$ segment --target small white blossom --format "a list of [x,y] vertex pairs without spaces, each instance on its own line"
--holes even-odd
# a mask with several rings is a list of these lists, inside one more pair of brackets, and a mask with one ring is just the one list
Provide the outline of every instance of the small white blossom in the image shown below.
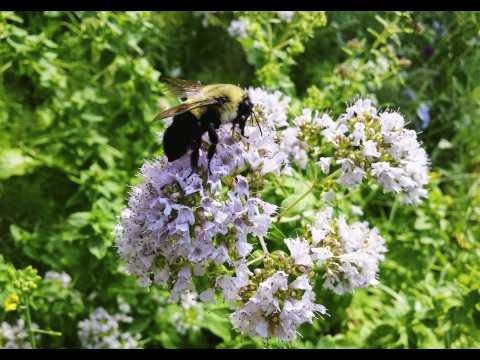
[[294,239],[285,239],[284,241],[286,244],[292,257],[295,264],[299,265],[303,265],[309,267],[313,265],[312,260],[310,256],[310,249],[309,245],[307,241],[299,238]]
[[350,139],[352,139],[351,144],[354,146],[360,146],[361,143],[365,141],[365,126],[362,122],[358,122],[354,124],[354,129]]
[[62,287],[63,288],[67,288],[71,281],[71,277],[66,273],[64,272],[60,273],[53,271],[49,271],[45,273],[45,278],[46,280],[55,281],[59,281]]
[[361,167],[356,166],[352,160],[348,159],[341,159],[336,161],[339,164],[341,164],[342,174],[340,178],[338,179],[338,183],[343,185],[350,186],[356,185],[362,182],[365,172]]
[[232,37],[245,38],[248,36],[248,23],[246,20],[240,19],[238,20],[232,20],[228,28],[228,32]]
[[351,208],[352,213],[355,215],[363,216],[361,215],[363,215],[363,209],[362,211],[361,207],[354,205],[352,205]]
[[295,13],[295,11],[276,11],[277,15],[283,20],[287,22],[290,22],[293,17]]
[[377,149],[377,145],[374,140],[369,140],[364,142],[362,152],[363,156],[368,158],[379,157],[380,155],[379,151]]
[[330,166],[333,158],[331,157],[321,157],[318,162],[318,166],[319,165],[321,170],[324,174],[328,174],[330,171]]

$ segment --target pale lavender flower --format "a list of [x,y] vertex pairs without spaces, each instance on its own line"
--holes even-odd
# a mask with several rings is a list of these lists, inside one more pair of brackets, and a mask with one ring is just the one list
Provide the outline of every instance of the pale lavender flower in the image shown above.
[[421,129],[425,129],[427,128],[430,121],[430,108],[426,103],[422,102],[419,106],[416,112],[417,115],[421,121]]
[[99,306],[90,316],[90,317],[79,322],[78,327],[78,335],[83,348],[100,349],[122,349],[139,348],[140,334],[132,334],[128,332],[122,332],[120,323],[130,324],[133,319],[125,314],[125,311],[115,315],[111,315],[103,308]]
[[372,140],[369,140],[364,142],[362,151],[362,155],[367,158],[377,158],[380,156],[380,152],[377,150],[377,146],[376,142]]
[[310,247],[307,241],[303,239],[297,238],[295,239],[285,239],[284,241],[288,248],[294,263],[294,264],[308,266],[306,267],[310,267],[314,264],[310,255]]
[[[237,252],[242,257],[248,256],[253,247],[246,240],[249,234],[261,237],[266,235],[277,207],[249,195],[249,184],[245,177],[237,175],[229,189],[224,188],[222,181],[223,176],[231,176],[242,170],[247,163],[262,175],[282,172],[286,162],[286,156],[279,156],[275,130],[266,126],[263,137],[256,133],[253,127],[245,129],[249,137],[235,142],[229,129],[223,128],[218,130],[220,141],[217,152],[211,162],[212,175],[206,175],[208,163],[205,152],[201,150],[199,164],[203,172],[193,174],[189,177],[190,170],[189,154],[174,162],[168,163],[164,158],[148,162],[140,169],[145,181],[132,190],[129,201],[129,207],[122,212],[120,224],[116,228],[117,245],[120,256],[127,261],[127,270],[130,274],[137,275],[141,285],[147,286],[151,285],[151,274],[155,275],[154,282],[165,283],[172,276],[171,263],[178,257],[187,259],[193,264],[203,264],[210,260],[220,263],[226,261],[230,258],[224,245],[214,246],[214,240],[231,234],[237,239]],[[184,279],[175,283],[174,299],[178,299],[181,291],[191,290],[192,285]],[[196,210],[190,206],[181,203],[193,195],[199,198]],[[157,265],[159,257],[167,261],[160,269]],[[262,103],[257,102],[258,106],[263,110]]]

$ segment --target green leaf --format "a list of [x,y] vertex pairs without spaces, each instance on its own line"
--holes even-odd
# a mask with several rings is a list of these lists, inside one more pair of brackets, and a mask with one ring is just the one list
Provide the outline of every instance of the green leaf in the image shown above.
[[79,228],[86,227],[84,226],[88,225],[91,219],[91,215],[90,212],[77,212],[70,215],[67,220],[68,224],[69,224],[74,227]]
[[25,241],[29,238],[30,234],[29,232],[14,224],[11,224],[9,228],[11,236],[16,243],[20,243]]
[[221,338],[225,341],[229,341],[231,338],[231,326],[229,321],[227,317],[222,317],[214,313],[210,312],[205,312],[202,326]]
[[108,248],[110,247],[110,243],[101,238],[97,236],[91,236],[87,241],[87,245],[89,252],[93,255],[98,259],[102,259],[107,253]]
[[429,220],[427,217],[419,215],[415,222],[414,227],[417,230],[427,230],[432,228],[433,226],[429,221]]
[[382,346],[380,347],[386,346],[390,346],[394,345],[397,340],[399,339],[400,335],[397,329],[390,325],[386,324],[382,324],[374,329],[365,341],[371,346],[375,347]]
[[93,114],[85,113],[81,115],[81,118],[89,122],[96,123],[94,122],[99,122],[103,121],[104,117],[99,115]]
[[25,174],[29,171],[34,167],[36,162],[29,156],[24,154],[20,149],[14,148],[7,149],[1,150],[0,155],[0,179],[6,179],[12,176],[20,176]]

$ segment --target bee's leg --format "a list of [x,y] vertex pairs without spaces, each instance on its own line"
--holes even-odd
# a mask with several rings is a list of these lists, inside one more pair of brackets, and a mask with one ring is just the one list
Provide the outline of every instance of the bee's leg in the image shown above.
[[256,112],[252,112],[253,115],[260,131],[261,136],[263,136],[263,134],[262,130],[260,126],[260,124],[255,113]]
[[234,119],[232,123],[232,136],[233,136],[237,123],[236,119]]
[[208,166],[209,174],[213,174],[212,173],[210,169],[210,163],[216,151],[216,146],[218,143],[218,136],[213,125],[214,124],[210,124],[208,128],[208,134],[211,144],[209,147],[207,156],[208,160]]
[[246,122],[246,118],[242,117],[240,120],[239,124],[241,132],[241,135],[246,138],[248,138],[248,136],[246,136],[244,132],[245,130]]
[[189,175],[186,177],[188,178],[196,171],[198,167],[199,156],[200,142],[196,140],[195,140],[192,145],[191,160],[191,171]]

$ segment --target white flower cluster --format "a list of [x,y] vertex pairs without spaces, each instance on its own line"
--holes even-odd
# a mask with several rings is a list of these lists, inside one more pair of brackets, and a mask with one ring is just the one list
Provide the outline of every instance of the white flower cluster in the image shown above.
[[352,292],[357,288],[378,285],[377,278],[379,263],[384,259],[384,255],[387,250],[383,239],[376,228],[370,229],[367,222],[356,222],[349,225],[343,216],[334,217],[332,208],[328,207],[323,211],[317,214],[314,224],[311,228],[312,246],[310,250],[313,259],[326,264],[327,271],[324,286],[331,289],[338,294],[342,294],[346,292]]
[[57,281],[61,284],[62,288],[67,288],[71,281],[71,277],[66,273],[64,272],[60,273],[53,271],[48,271],[45,275],[45,280],[56,281]]
[[266,337],[277,336],[280,340],[290,341],[296,338],[296,329],[305,322],[312,323],[315,313],[323,314],[327,313],[326,308],[322,305],[315,303],[315,295],[309,282],[308,275],[305,274],[298,277],[290,283],[288,281],[288,275],[282,271],[277,271],[271,276],[259,284],[258,288],[254,295],[249,299],[243,307],[233,313],[230,317],[231,322],[236,329],[247,335]]
[[[249,93],[258,111],[258,117],[264,120],[261,125],[262,131],[257,127],[246,127],[246,137],[235,141],[229,128],[218,129],[219,141],[216,153],[211,162],[212,175],[207,172],[208,162],[205,151],[200,151],[199,173],[190,174],[190,153],[169,164],[164,157],[145,164],[142,168],[143,183],[132,189],[127,209],[121,213],[121,221],[116,228],[116,244],[120,255],[127,263],[127,271],[131,274],[138,276],[141,286],[148,286],[152,283],[174,283],[171,295],[171,301],[177,301],[182,292],[194,290],[192,276],[202,276],[207,263],[231,264],[231,258],[244,258],[250,254],[253,246],[247,241],[248,236],[265,237],[277,207],[250,195],[249,181],[238,173],[247,168],[260,178],[269,173],[280,175],[287,168],[288,156],[279,148],[276,127],[286,122],[285,101],[279,94],[270,94],[260,89],[250,89]],[[183,266],[175,268],[177,261],[187,261]],[[200,293],[201,299],[207,295]]]
[[237,20],[232,20],[229,25],[228,30],[227,30],[230,36],[242,39],[247,37],[248,35],[248,20],[239,19]]
[[384,239],[380,236],[376,228],[370,229],[367,222],[356,222],[349,225],[342,215],[335,219],[331,206],[317,214],[314,225],[310,229],[311,240],[298,238],[284,240],[290,252],[293,263],[304,267],[307,272],[315,265],[319,266],[326,265],[326,279],[324,286],[331,289],[338,294],[352,292],[357,288],[377,285],[377,275],[380,261],[384,260],[384,254],[386,250]]
[[120,307],[121,313],[115,315],[111,315],[102,307],[97,308],[89,317],[78,324],[79,331],[78,335],[83,348],[98,349],[130,349],[139,348],[140,335],[127,332],[122,332],[120,328],[120,323],[132,323],[132,318],[128,316],[129,306],[126,304]]
[[[18,319],[16,325],[11,325],[5,321],[0,324],[0,349],[30,349],[31,345],[29,336],[28,331],[25,327],[25,323],[23,319]],[[38,325],[34,323],[32,325],[32,329],[38,329]],[[40,337],[35,336],[37,340]]]
[[404,128],[405,121],[401,114],[394,112],[387,112],[378,113],[370,100],[357,100],[336,122],[327,116],[322,119],[322,134],[326,141],[335,146],[343,156],[335,162],[341,166],[342,173],[338,181],[341,185],[352,186],[359,184],[369,172],[383,187],[386,192],[404,193],[403,202],[410,204],[417,204],[427,193],[425,186],[428,182],[428,168],[429,162],[427,154],[419,142],[415,131]]

